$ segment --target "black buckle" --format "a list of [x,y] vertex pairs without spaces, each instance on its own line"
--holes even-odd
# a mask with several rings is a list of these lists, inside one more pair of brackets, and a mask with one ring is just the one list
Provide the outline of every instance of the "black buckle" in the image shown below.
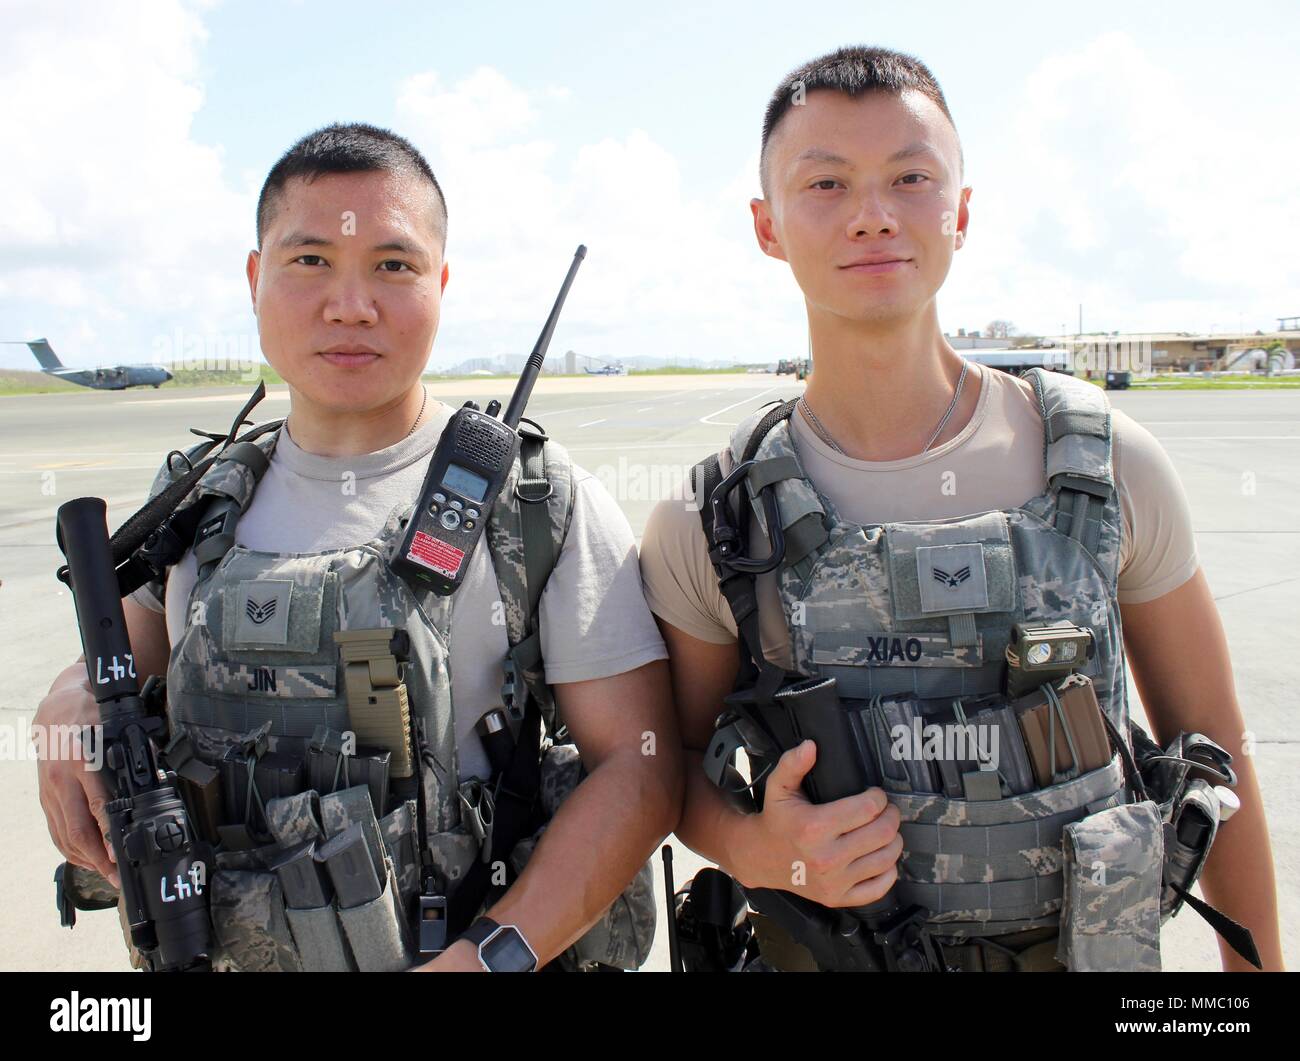
[[916,905],[904,910],[896,917],[873,929],[872,938],[883,949],[889,970],[904,972],[953,971],[943,960],[937,945],[926,922],[927,911]]
[[160,578],[164,573],[166,568],[178,562],[190,543],[182,540],[173,527],[174,516],[166,521],[147,538],[137,553],[153,570]]
[[[515,497],[523,503],[535,504],[547,501],[551,498],[554,492],[553,485],[547,480],[533,480],[519,480],[516,484],[514,491]],[[538,484],[546,485],[546,493],[536,496],[522,492],[525,487],[532,487]]]
[[513,661],[508,655],[503,665],[505,680],[501,690],[502,701],[508,716],[513,722],[522,722],[525,714],[525,703],[528,693]]
[[[528,417],[520,417],[520,426],[518,430],[521,437],[527,437],[543,442],[549,441],[549,437],[544,429],[540,424]],[[524,431],[525,425],[532,428],[532,431]]]
[[1179,753],[1195,767],[1215,775],[1219,782],[1234,787],[1237,781],[1235,772],[1231,769],[1232,755],[1210,738],[1198,732],[1187,734],[1180,734]]
[[[726,773],[734,759],[735,751],[745,748],[745,742],[738,729],[737,725],[734,721],[729,724],[718,728],[713,735],[706,751],[703,764],[706,775],[716,787],[726,790]],[[744,786],[739,791],[746,791],[751,786]]]

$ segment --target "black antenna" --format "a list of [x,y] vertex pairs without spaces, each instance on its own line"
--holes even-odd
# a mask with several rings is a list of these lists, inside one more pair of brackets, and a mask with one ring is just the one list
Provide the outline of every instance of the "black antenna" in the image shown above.
[[666,844],[661,848],[668,920],[669,948],[669,972],[684,972],[682,961],[676,912],[675,891],[673,872],[673,851],[671,845]]
[[579,245],[556,301],[522,373],[502,420],[510,429],[517,429],[540,371],[563,305],[578,268],[586,254],[586,245]]

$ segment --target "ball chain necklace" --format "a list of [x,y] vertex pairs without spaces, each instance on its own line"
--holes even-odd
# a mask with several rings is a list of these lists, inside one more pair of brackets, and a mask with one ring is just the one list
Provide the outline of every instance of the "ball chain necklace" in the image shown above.
[[414,432],[424,414],[427,402],[427,389],[422,388],[422,403],[421,408],[416,418],[407,434],[401,441],[408,439]]
[[[927,452],[942,433],[943,430],[957,406],[971,362],[966,361],[963,366],[951,403],[922,451]],[[817,436],[835,451],[847,456],[842,447],[837,443],[814,413],[802,395],[799,399],[799,407]]]
[[422,403],[421,408],[416,418],[406,436],[404,436],[403,441],[412,435],[424,414],[427,402],[427,389],[422,387]]

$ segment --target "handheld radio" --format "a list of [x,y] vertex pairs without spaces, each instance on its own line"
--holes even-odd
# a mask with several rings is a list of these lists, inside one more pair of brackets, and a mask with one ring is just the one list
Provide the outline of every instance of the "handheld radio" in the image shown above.
[[454,593],[461,584],[492,508],[514,464],[520,442],[517,429],[539,373],[566,297],[587,248],[580,245],[546,322],[518,382],[503,417],[497,417],[501,404],[493,399],[483,411],[471,400],[453,414],[431,459],[411,521],[392,565],[402,577],[444,596]]

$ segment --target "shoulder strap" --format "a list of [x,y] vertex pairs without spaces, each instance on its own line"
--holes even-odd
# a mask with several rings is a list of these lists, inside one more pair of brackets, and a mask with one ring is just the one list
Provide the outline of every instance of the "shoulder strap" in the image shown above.
[[505,614],[509,651],[503,699],[509,713],[521,723],[510,759],[496,785],[489,857],[475,861],[448,900],[448,938],[454,938],[466,929],[489,893],[494,862],[506,863],[515,845],[535,827],[541,779],[540,766],[543,719],[552,735],[558,728],[553,696],[545,680],[541,651],[538,612],[542,591],[559,557],[573,512],[572,464],[565,450],[549,441],[538,425],[526,420],[521,427],[520,457],[490,516],[487,535]]
[[145,584],[165,582],[166,570],[180,559],[193,538],[194,524],[179,511],[199,481],[216,460],[206,456],[217,443],[209,441],[188,448],[184,451],[172,450],[151,485],[149,499],[118,528],[110,542],[114,563],[118,564],[118,582],[121,595],[126,597]]
[[733,466],[754,458],[763,441],[775,425],[790,418],[797,404],[797,399],[784,401],[772,400],[746,416],[734,427],[725,451],[728,455]]
[[[765,658],[762,647],[758,610],[757,579],[754,574],[729,568],[719,553],[712,495],[723,479],[720,454],[713,454],[692,468],[692,478],[704,533],[721,591],[728,604],[737,627],[740,658],[737,688],[756,687],[759,699],[770,699],[785,679],[785,672]],[[737,443],[743,440],[737,465],[753,459],[763,440],[771,429],[792,415],[796,402],[789,401],[766,411],[750,426],[753,417],[741,424],[748,434],[737,432],[732,444],[732,457],[736,457]],[[739,503],[736,526],[746,535],[752,512],[749,490],[743,486],[737,491]]]
[[238,521],[251,503],[261,479],[266,474],[279,433],[278,428],[256,442],[247,437],[224,450],[196,488],[197,498],[192,507],[192,542],[199,580],[206,579],[234,545]]
[[544,678],[538,614],[542,592],[559,558],[571,521],[574,502],[571,459],[562,446],[550,441],[538,426],[526,420],[521,425],[520,457],[490,516],[486,534],[500,593],[509,647],[507,684],[503,692],[506,706],[516,720],[522,719],[526,697],[530,695],[540,704],[550,730],[556,729],[553,698]]
[[[177,563],[192,543],[207,507],[203,495],[214,471],[219,472],[223,461],[230,467],[248,467],[251,483],[248,496],[266,469],[268,456],[284,420],[277,420],[258,425],[236,439],[234,434],[255,401],[251,399],[238,416],[229,436],[215,436],[184,451],[173,450],[152,484],[150,499],[118,528],[110,542],[114,562],[118,565],[119,589],[123,597],[149,582],[165,582],[167,569]],[[274,431],[269,440],[253,442]],[[221,443],[222,449],[214,455],[208,454]],[[260,384],[254,400],[265,391]]]
[[1094,556],[1099,548],[1104,509],[1114,493],[1110,404],[1105,392],[1089,382],[1065,374],[1034,368],[1025,374],[1035,391],[1044,428],[1044,464],[1048,485],[1058,491],[1056,528],[1079,541]]
[[[284,421],[272,421],[238,437],[239,428],[249,423],[246,417],[265,396],[265,384],[260,382],[257,387],[236,416],[228,433],[224,435],[191,429],[206,440],[191,447],[183,453],[176,450],[169,452],[164,467],[155,478],[149,501],[121,525],[111,538],[114,563],[120,563],[132,555],[173,513],[211,466],[235,443],[253,438]],[[222,448],[216,456],[209,457],[210,451],[220,444]],[[179,467],[181,461],[185,466],[183,473]]]

